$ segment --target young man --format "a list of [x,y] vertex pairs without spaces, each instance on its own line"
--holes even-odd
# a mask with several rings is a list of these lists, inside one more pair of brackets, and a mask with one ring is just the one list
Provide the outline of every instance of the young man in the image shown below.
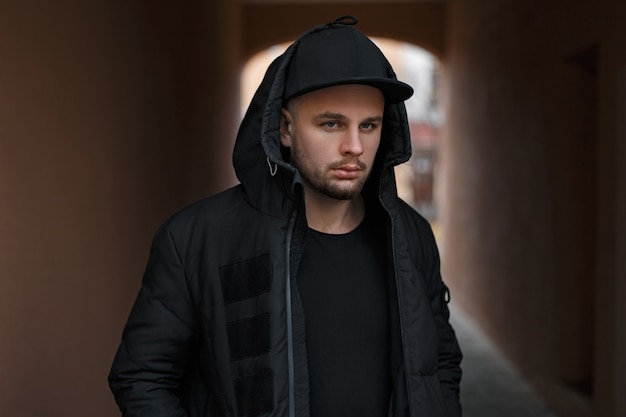
[[410,158],[410,139],[403,101],[412,95],[412,88],[397,80],[385,57],[367,37],[352,27],[356,20],[343,18],[308,31],[270,66],[242,123],[234,150],[234,164],[241,185],[188,207],[170,218],[156,234],[140,292],[128,321],[108,380],[124,416],[180,416],[443,417],[460,416],[459,392],[461,351],[448,321],[447,290],[440,276],[438,252],[428,222],[397,197],[392,167]]

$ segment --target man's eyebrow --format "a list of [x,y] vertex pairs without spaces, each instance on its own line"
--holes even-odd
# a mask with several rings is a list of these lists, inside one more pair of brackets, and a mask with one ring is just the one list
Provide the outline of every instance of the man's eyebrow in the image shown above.
[[327,111],[325,112],[320,114],[314,117],[316,118],[313,119],[318,120],[332,119],[343,120],[341,121],[347,120],[346,116],[342,114],[338,113],[335,113]]
[[[316,116],[314,119],[318,121],[329,119],[344,121],[348,118],[344,115],[339,113],[335,113],[327,111]],[[366,123],[381,122],[384,118],[381,116],[374,116],[366,118],[359,123]]]
[[362,122],[366,123],[381,122],[383,121],[383,117],[381,116],[374,116],[367,118]]

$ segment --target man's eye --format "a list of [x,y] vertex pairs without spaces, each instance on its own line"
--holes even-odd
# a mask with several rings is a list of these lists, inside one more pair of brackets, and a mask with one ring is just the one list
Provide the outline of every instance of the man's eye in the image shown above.
[[376,128],[376,124],[375,123],[367,122],[361,124],[361,129],[366,130],[372,130]]
[[337,122],[331,121],[327,121],[329,122],[324,122],[324,126],[328,128],[336,128],[338,126]]

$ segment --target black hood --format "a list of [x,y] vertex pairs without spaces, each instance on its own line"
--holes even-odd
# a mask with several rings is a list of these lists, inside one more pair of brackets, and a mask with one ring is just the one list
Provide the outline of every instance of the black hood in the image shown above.
[[[303,34],[281,55],[272,62],[255,94],[239,128],[233,155],[233,162],[236,174],[244,189],[247,197],[251,204],[263,211],[273,215],[284,214],[294,197],[295,191],[302,182],[298,170],[285,160],[281,151],[280,137],[279,133],[281,110],[284,101],[286,76],[289,66],[303,39],[337,24],[336,20],[332,24],[316,27]],[[381,183],[385,190],[385,196],[396,195],[393,167],[408,160],[411,155],[411,144],[408,124],[404,102],[385,105],[381,142],[371,176],[366,185],[368,191],[380,193]],[[390,64],[385,60],[388,79],[397,80],[396,76]]]

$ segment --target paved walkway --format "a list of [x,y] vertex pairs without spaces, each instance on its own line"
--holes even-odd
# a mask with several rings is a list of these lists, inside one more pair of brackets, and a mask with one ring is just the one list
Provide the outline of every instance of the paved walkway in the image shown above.
[[540,398],[489,340],[477,325],[459,309],[452,306],[451,311],[451,319],[464,354],[463,367],[463,377],[461,387],[461,399],[464,417],[558,417],[551,413]]

